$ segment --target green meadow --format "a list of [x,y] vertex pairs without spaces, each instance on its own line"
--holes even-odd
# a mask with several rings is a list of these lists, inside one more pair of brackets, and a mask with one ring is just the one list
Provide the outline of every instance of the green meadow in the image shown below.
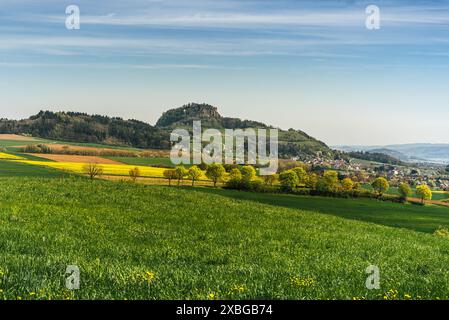
[[[20,177],[24,178],[31,177],[60,177],[66,175],[64,172],[46,167],[36,166],[4,160],[0,160],[0,177]],[[38,158],[30,156],[26,158],[28,158],[31,160],[38,160],[33,158]]]
[[[296,299],[447,299],[449,295],[449,239],[432,235],[433,229],[449,223],[443,210],[432,206],[424,207],[365,200],[336,199],[254,194],[204,188],[150,186],[121,182],[95,181],[74,177],[65,178],[1,177],[0,182],[0,290],[3,299]],[[65,288],[66,268],[69,264],[78,266],[81,273],[81,288],[72,292]],[[381,290],[365,289],[366,269],[370,265],[379,266],[381,274]]]
[[[432,196],[432,200],[444,200],[449,199],[449,192],[440,191],[438,192],[433,192]],[[396,187],[390,187],[387,193],[393,195],[398,195],[400,194],[398,188]],[[413,188],[411,197],[418,198],[420,197],[417,195],[416,194],[416,190],[417,189]],[[365,184],[362,186],[368,190],[372,190],[372,186],[369,184]]]
[[[175,167],[171,161],[170,158],[166,157],[156,157],[152,158],[142,157],[106,157],[108,158],[125,164],[143,166],[152,166],[171,167]],[[188,167],[190,166],[185,166]]]

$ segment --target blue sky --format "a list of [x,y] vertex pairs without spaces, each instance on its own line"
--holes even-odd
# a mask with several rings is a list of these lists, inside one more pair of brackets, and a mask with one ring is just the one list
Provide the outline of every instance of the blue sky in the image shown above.
[[[449,1],[358,1],[230,0],[130,0],[126,1],[44,0],[0,0],[0,117],[17,118],[27,117],[42,109],[79,111],[134,118],[154,123],[163,111],[190,102],[206,102],[217,106],[222,114],[261,121],[285,128],[301,129],[329,144],[382,144],[424,142],[449,142],[449,39]],[[376,4],[381,10],[381,30],[368,30],[365,26],[365,8],[370,4]],[[78,4],[81,12],[81,30],[65,29],[65,7]]]

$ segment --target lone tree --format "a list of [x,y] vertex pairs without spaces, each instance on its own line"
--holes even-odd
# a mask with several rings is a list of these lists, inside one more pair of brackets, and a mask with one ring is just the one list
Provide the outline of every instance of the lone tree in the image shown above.
[[196,166],[191,166],[188,171],[188,175],[192,181],[192,186],[194,186],[195,182],[196,181],[200,178],[202,173],[200,169]]
[[406,201],[408,197],[412,194],[412,190],[408,183],[402,183],[399,187],[399,192],[402,200]]
[[84,166],[84,172],[89,176],[91,180],[93,180],[97,177],[102,175],[103,173],[103,169],[96,163],[90,163]]
[[168,179],[169,183],[169,186],[171,186],[171,181],[174,179],[176,179],[176,174],[175,169],[168,169],[164,171],[163,174],[166,179]]
[[372,186],[375,191],[381,196],[387,191],[388,191],[389,187],[390,187],[388,182],[385,178],[381,177],[378,177],[380,178],[376,178],[372,183]]
[[140,169],[137,167],[134,168],[129,171],[129,175],[132,181],[135,182],[136,182],[138,177],[140,177]]
[[432,192],[430,188],[426,185],[421,185],[416,187],[416,193],[419,197],[421,199],[421,203],[424,204],[424,201],[427,200],[431,200],[432,198]]
[[279,179],[282,189],[288,191],[292,191],[298,184],[299,180],[297,174],[292,170],[288,170],[281,172],[279,175]]
[[188,173],[187,169],[184,168],[184,166],[177,166],[175,169],[175,173],[176,179],[178,180],[178,184],[179,186],[184,177],[186,177]]
[[209,165],[206,170],[206,176],[213,181],[214,185],[214,189],[215,188],[218,181],[222,179],[225,173],[225,171],[224,167],[220,164],[215,163],[210,165]]

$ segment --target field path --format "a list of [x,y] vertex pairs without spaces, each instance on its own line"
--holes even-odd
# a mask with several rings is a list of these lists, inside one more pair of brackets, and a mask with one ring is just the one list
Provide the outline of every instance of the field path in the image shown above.
[[[443,206],[449,207],[449,203],[447,202],[440,201],[434,200],[426,200],[425,203],[438,205]],[[407,198],[408,201],[415,203],[421,203],[421,199],[417,198]]]
[[9,134],[0,134],[0,140],[4,140],[21,141],[31,141],[36,140],[32,137],[22,136],[21,135]]

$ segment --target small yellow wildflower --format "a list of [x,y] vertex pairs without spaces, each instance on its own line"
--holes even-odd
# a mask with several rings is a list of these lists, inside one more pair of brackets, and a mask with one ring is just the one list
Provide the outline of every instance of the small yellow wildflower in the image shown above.
[[398,295],[398,291],[395,289],[391,289],[389,290],[385,293],[383,297],[385,301],[386,300],[393,300],[397,299]]
[[411,300],[412,298],[412,296],[408,294],[405,294],[404,297],[405,300]]
[[231,289],[231,294],[234,293],[242,293],[246,291],[246,287],[247,286],[239,284],[241,285],[234,285]]
[[214,300],[216,297],[217,296],[213,293],[209,293],[208,295],[208,299],[210,300]]
[[366,300],[366,297],[360,296],[361,297],[357,296],[355,297],[354,297],[351,299],[355,301],[360,300]]
[[145,280],[149,283],[153,282],[155,278],[156,274],[154,272],[148,271],[145,274]]
[[302,278],[298,276],[295,276],[290,278],[290,281],[292,285],[300,287],[310,287],[314,285],[315,283],[315,279],[310,277],[308,277]]

